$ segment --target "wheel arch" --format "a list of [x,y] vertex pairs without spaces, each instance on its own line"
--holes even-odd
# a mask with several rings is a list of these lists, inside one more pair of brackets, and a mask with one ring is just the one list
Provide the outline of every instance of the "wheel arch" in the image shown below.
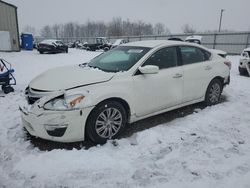
[[205,90],[204,97],[203,95],[203,99],[204,101],[206,96],[207,90],[209,86],[212,81],[217,79],[218,80],[221,82],[222,86],[222,91],[223,89],[224,81],[223,77],[219,76],[215,76],[217,77],[214,77],[209,81]]
[[[222,84],[222,88],[224,84],[224,78],[220,76],[216,76],[216,77],[214,77],[213,79],[211,79],[211,81],[209,82],[208,87],[209,85],[212,81],[216,79],[219,80],[221,83]],[[223,89],[223,88],[222,89]]]

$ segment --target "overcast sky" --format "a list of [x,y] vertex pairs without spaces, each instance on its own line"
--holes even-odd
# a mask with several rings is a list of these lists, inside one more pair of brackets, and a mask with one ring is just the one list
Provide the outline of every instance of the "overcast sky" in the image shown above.
[[39,29],[45,25],[49,25],[57,23],[76,22],[80,24],[85,23],[88,19],[92,21],[111,21],[113,17],[120,17],[123,19],[129,19],[132,21],[136,21],[141,20],[145,22],[154,24],[158,22],[162,22],[169,28],[172,33],[177,33],[182,32],[182,28],[184,24],[191,24],[197,31],[214,30],[218,29],[220,13],[220,9],[224,9],[226,10],[223,14],[222,29],[226,29],[240,31],[246,31],[250,29],[249,12],[250,0],[3,0],[17,6],[20,29],[21,31],[26,25],[30,25]]

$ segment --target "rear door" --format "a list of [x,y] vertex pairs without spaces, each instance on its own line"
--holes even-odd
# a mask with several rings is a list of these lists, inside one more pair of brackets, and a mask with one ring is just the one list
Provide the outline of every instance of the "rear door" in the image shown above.
[[214,74],[213,73],[213,64],[211,60],[210,62],[210,58],[211,54],[203,49],[197,47],[191,46],[180,46],[179,48],[182,59],[183,69],[183,73],[184,87],[183,91],[184,93],[183,98],[183,102],[188,102],[190,101],[199,99],[205,95],[206,90],[209,83],[212,79]]

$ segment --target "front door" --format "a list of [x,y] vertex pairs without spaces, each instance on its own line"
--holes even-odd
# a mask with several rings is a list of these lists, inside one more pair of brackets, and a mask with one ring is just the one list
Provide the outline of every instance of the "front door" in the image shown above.
[[181,66],[178,66],[178,62],[177,53],[176,47],[168,47],[159,50],[146,60],[142,66],[151,65],[155,65],[159,67],[159,72],[156,74],[143,74],[138,71],[133,77],[134,94],[136,103],[136,114],[138,117],[147,115],[152,113],[157,112],[176,105],[182,103],[183,89],[183,71]]

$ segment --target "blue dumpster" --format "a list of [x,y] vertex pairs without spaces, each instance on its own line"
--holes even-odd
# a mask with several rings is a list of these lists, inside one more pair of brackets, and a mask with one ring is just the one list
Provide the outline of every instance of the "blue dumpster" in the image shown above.
[[27,34],[23,33],[21,36],[22,43],[21,45],[22,49],[29,50],[33,50],[33,35],[31,34]]

